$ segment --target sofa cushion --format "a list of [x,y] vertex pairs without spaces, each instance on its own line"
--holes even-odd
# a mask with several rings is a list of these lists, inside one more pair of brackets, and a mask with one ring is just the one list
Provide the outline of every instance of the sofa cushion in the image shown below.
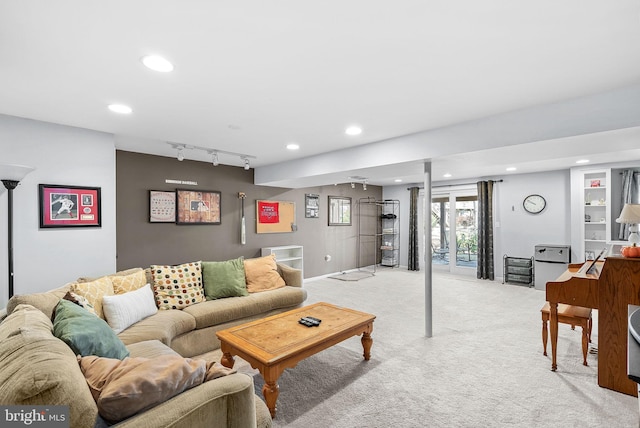
[[203,276],[203,283],[207,300],[230,297],[247,296],[248,294],[246,286],[243,257],[235,259],[219,262],[202,262]]
[[258,258],[244,260],[245,270],[247,289],[249,293],[253,293],[275,289],[286,286],[285,282],[278,272],[275,255],[270,255]]
[[91,356],[79,358],[80,365],[93,396],[96,401],[100,415],[107,420],[114,422],[120,421],[163,402],[184,391],[202,383],[207,373],[207,365],[205,361],[185,358],[175,355],[163,355],[152,359],[140,357],[121,360]]
[[125,274],[115,274],[109,276],[113,284],[114,292],[116,294],[123,294],[141,288],[148,283],[146,279],[145,271],[141,268],[131,269],[132,272]]
[[67,344],[75,353],[83,356],[92,355],[122,359],[129,355],[129,351],[105,321],[90,313],[83,308],[67,300],[62,299],[56,307],[53,325],[53,334]]
[[144,287],[122,294],[103,297],[103,309],[107,323],[113,330],[117,334],[137,322],[156,313],[158,309],[155,305],[155,299],[150,285],[146,284]]
[[183,311],[193,316],[196,322],[197,329],[200,329],[269,312],[270,310],[299,306],[306,298],[306,290],[296,287],[286,286],[278,289],[263,293],[255,293],[245,297],[237,297],[215,300],[206,302],[186,308]]
[[171,309],[182,309],[190,305],[205,301],[204,289],[202,285],[202,280],[201,261],[196,262],[187,263],[176,266],[160,265],[152,265],[151,270],[154,282],[152,284],[158,308],[162,310]]
[[0,400],[0,404],[5,405],[70,405],[70,426],[75,427],[94,426],[97,414],[97,408],[72,350],[64,343],[52,335],[52,323],[46,315],[29,305],[18,305],[13,311],[0,325]]
[[18,305],[23,304],[30,305],[41,311],[50,319],[52,319],[54,311],[60,299],[62,299],[67,292],[71,290],[72,282],[51,291],[41,293],[35,293],[20,295],[15,295],[8,300],[7,307],[7,315],[10,315]]
[[52,333],[52,323],[41,311],[30,305],[20,304],[15,308],[13,313],[4,320],[2,322],[0,330],[0,343],[4,340],[10,337],[18,334],[25,329],[32,329],[44,332]]
[[196,322],[192,315],[180,310],[166,310],[159,312],[138,322],[121,332],[118,336],[126,345],[133,343],[149,340],[158,340],[169,347],[173,338],[177,336],[196,329]]
[[157,340],[147,340],[140,342],[134,343],[127,345],[127,348],[130,352],[130,357],[134,358],[135,357],[154,358],[163,355],[179,355],[176,351]]
[[86,298],[93,307],[96,315],[104,320],[104,315],[102,307],[102,300],[105,295],[114,295],[113,283],[109,277],[102,277],[90,282],[78,283],[73,283],[71,291]]

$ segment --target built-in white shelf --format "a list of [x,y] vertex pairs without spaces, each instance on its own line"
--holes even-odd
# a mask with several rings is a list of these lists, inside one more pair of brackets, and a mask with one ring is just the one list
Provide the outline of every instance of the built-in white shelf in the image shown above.
[[263,257],[274,253],[277,262],[302,271],[302,278],[304,278],[303,265],[303,246],[295,245],[290,245],[284,246],[265,247],[261,249],[261,254]]

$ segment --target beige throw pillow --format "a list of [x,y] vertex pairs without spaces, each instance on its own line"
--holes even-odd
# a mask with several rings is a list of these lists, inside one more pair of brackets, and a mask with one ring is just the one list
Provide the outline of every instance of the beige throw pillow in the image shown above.
[[142,288],[147,282],[145,272],[143,269],[140,268],[134,272],[127,275],[110,275],[109,277],[113,283],[114,293],[117,295],[122,294]]
[[77,358],[93,397],[97,403],[99,412],[102,417],[112,422],[120,421],[163,402],[184,391],[200,384],[205,381],[236,372],[214,363],[208,363],[204,360],[186,358],[176,355],[163,355],[151,359],[140,357],[121,360],[91,356]]
[[272,254],[267,256],[258,258],[244,260],[247,290],[250,293],[265,291],[280,288],[286,285],[284,280],[277,271],[277,266],[275,256]]
[[86,298],[90,305],[92,305],[97,316],[103,319],[105,319],[102,306],[102,300],[105,295],[109,296],[114,295],[113,283],[109,277],[103,277],[90,282],[72,284],[71,292],[77,294]]

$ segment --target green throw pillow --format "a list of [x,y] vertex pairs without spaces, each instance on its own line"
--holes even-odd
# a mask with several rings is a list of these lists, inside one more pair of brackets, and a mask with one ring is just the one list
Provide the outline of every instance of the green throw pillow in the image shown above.
[[203,280],[206,299],[210,300],[227,297],[244,296],[248,295],[246,284],[243,257],[237,259],[220,262],[202,262],[203,272]]
[[78,355],[84,356],[93,355],[101,357],[113,358],[121,360],[130,355],[124,344],[105,321],[76,304],[70,301],[62,299],[57,305],[54,313],[53,334],[64,342]]

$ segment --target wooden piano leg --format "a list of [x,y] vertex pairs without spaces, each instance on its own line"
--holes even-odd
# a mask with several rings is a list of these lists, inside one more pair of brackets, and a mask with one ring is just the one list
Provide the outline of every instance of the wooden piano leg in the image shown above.
[[558,302],[549,302],[550,306],[550,332],[552,355],[552,366],[551,370],[556,372],[557,366],[557,350],[558,328]]

